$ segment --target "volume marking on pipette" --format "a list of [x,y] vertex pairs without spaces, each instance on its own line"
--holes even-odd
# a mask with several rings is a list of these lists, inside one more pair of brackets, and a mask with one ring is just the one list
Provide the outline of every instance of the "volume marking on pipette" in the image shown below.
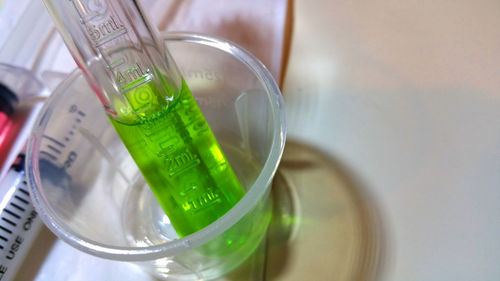
[[176,176],[199,165],[200,164],[200,160],[197,155],[192,153],[187,149],[176,154],[170,155],[165,159],[166,167],[168,167],[169,175],[172,177]]
[[125,60],[121,57],[117,59],[116,59],[110,63],[108,65],[109,68],[112,69],[116,68],[124,64],[125,64]]
[[98,47],[128,32],[122,23],[116,21],[113,15],[110,15],[108,19],[96,25],[92,24],[85,23],[86,29],[87,29],[87,33],[94,44]]
[[116,72],[116,76],[115,78],[116,82],[120,85],[120,91],[129,91],[152,80],[153,77],[149,68],[143,69],[139,63],[135,63],[132,67],[130,67],[123,72],[119,71]]

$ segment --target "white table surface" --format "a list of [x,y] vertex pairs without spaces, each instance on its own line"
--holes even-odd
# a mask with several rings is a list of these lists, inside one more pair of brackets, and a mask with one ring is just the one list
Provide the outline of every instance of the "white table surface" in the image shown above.
[[500,280],[500,1],[421,1],[358,1],[312,0],[296,2],[295,26],[290,62],[283,90],[287,104],[290,139],[299,139],[322,149],[349,168],[364,184],[373,197],[381,213],[386,244],[384,257],[385,269],[381,279],[393,281],[431,280]]

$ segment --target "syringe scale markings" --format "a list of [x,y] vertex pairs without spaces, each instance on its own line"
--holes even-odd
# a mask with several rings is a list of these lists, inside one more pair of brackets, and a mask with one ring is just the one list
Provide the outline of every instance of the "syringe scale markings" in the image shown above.
[[20,219],[22,218],[17,214],[13,212],[8,209],[4,209],[4,211],[14,217],[19,220]]
[[6,200],[7,205],[1,208],[0,217],[0,281],[7,280],[14,280],[15,275],[34,239],[41,223],[37,218],[37,214],[32,205],[29,196],[25,174],[13,169],[11,169],[5,182],[1,182],[6,184],[2,188],[8,189],[7,195],[3,198]]
[[5,228],[5,227],[0,225],[0,229],[10,234],[12,234],[12,231],[7,228]]
[[14,222],[4,217],[3,217],[0,219],[15,227],[18,225]]
[[[29,192],[26,190],[22,188],[19,188],[19,192],[20,191],[26,195],[29,196]],[[23,184],[27,184],[27,182],[25,181],[23,181]]]
[[22,212],[25,212],[25,209],[24,208],[20,206],[15,203],[11,202],[10,205],[14,207],[16,209],[17,209]]
[[29,204],[29,201],[25,200],[27,199],[22,198],[18,195],[15,195],[14,198],[27,205]]

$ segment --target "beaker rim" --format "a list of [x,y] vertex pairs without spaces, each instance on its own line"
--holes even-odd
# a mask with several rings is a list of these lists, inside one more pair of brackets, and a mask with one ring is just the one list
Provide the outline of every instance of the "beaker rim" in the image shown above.
[[149,247],[123,247],[106,245],[83,237],[73,232],[62,223],[58,223],[59,219],[57,215],[51,214],[51,208],[40,209],[40,205],[47,207],[43,194],[39,191],[40,179],[36,154],[39,152],[39,141],[43,135],[47,118],[46,113],[51,114],[50,106],[55,100],[57,93],[61,93],[83,73],[77,68],[55,89],[53,94],[45,104],[39,115],[28,143],[26,164],[31,195],[35,206],[45,224],[61,239],[72,246],[85,252],[100,257],[114,260],[127,261],[139,261],[152,260],[169,256],[174,256],[207,243],[234,225],[259,202],[269,188],[283,153],[286,136],[286,122],[284,102],[279,88],[271,74],[260,60],[240,46],[227,40],[197,33],[181,32],[168,32],[161,35],[162,42],[168,42],[177,41],[200,44],[215,48],[232,56],[248,67],[263,85],[272,104],[271,108],[274,130],[271,143],[270,151],[259,175],[244,197],[229,211],[223,216],[208,226],[188,236]]

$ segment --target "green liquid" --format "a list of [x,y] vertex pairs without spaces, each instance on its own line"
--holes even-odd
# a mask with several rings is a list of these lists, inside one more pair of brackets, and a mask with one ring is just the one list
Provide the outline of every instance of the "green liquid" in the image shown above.
[[[110,118],[111,122],[133,158],[179,236],[184,237],[201,229],[218,219],[234,206],[244,195],[244,191],[226,159],[204,117],[187,85],[183,80],[181,92],[174,96],[173,101],[167,102],[152,82],[140,86],[126,93],[126,97],[135,112],[132,117],[137,120],[131,123],[123,123]],[[129,116],[121,116],[121,120],[133,119]]]

